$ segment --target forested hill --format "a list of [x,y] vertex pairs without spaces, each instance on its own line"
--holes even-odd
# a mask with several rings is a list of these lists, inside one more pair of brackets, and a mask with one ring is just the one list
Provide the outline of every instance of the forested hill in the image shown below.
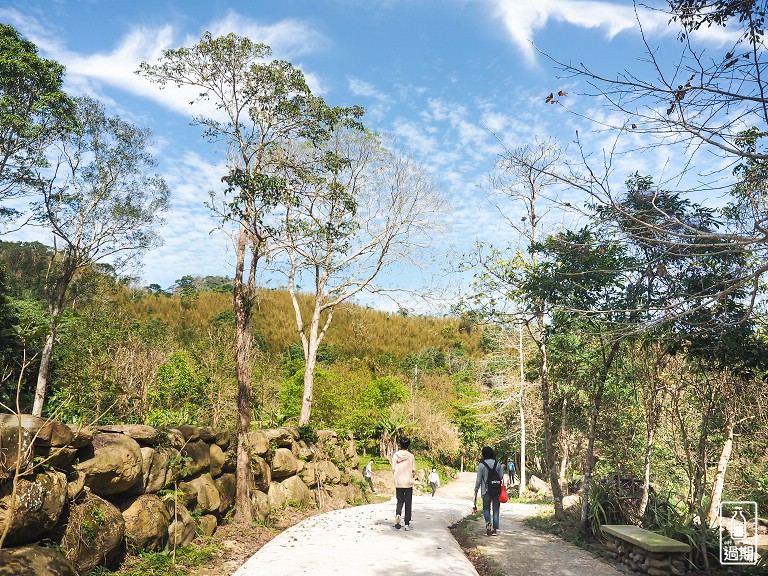
[[[462,350],[470,355],[476,353],[478,339],[469,326],[454,318],[423,317],[389,313],[353,304],[343,304],[337,308],[324,342],[325,346],[334,349],[344,356],[361,358],[389,355],[401,360],[424,349],[442,350],[447,347]],[[220,291],[194,292],[191,298],[187,295],[155,295],[144,292],[124,299],[123,306],[137,319],[157,319],[174,329],[202,328],[217,319],[225,319],[232,315],[232,294]],[[260,289],[255,303],[253,325],[256,339],[267,351],[278,352],[299,342],[294,312],[288,291],[283,289]],[[308,314],[311,297],[305,295],[302,299]]]
[[[231,279],[223,277],[199,276],[192,271],[166,290],[156,285],[138,288],[125,281],[114,280],[110,267],[102,267],[81,276],[74,286],[70,303],[77,310],[84,305],[84,294],[101,295],[93,301],[110,301],[120,309],[120,315],[139,323],[161,325],[180,335],[203,331],[211,324],[232,321]],[[337,308],[323,344],[345,356],[361,358],[366,357],[391,356],[400,360],[426,349],[442,350],[447,347],[461,350],[468,355],[476,354],[478,338],[469,325],[451,317],[413,316],[404,311],[391,313],[346,302]],[[0,242],[0,261],[5,268],[7,279],[6,292],[18,300],[45,302],[44,283],[50,253],[47,247],[37,242]],[[256,340],[268,353],[281,353],[286,348],[299,343],[293,307],[287,289],[259,289],[254,308],[253,327]],[[310,304],[309,295],[301,298],[307,312]]]
[[[56,329],[56,340],[49,377],[50,390],[43,413],[66,421],[139,422],[157,425],[195,424],[221,426],[235,421],[237,384],[234,356],[235,336],[231,281],[227,278],[186,275],[165,291],[158,286],[138,287],[134,281],[117,278],[109,267],[88,268],[73,281]],[[480,353],[480,330],[455,318],[418,317],[403,313],[387,313],[348,303],[338,306],[317,356],[312,424],[351,432],[372,447],[403,428],[432,455],[458,456],[463,426],[477,437],[483,427],[470,406],[483,394],[470,370]],[[14,334],[0,341],[1,364],[12,368],[13,382],[21,382],[21,410],[30,411],[49,318],[45,287],[47,274],[57,266],[50,249],[38,243],[4,243],[0,243],[0,318],[4,334]],[[286,290],[260,289],[253,306],[251,367],[254,422],[265,425],[296,424],[302,391],[304,358],[290,296]],[[2,386],[0,401],[13,406],[15,386]],[[309,296],[302,298],[302,305],[310,306]]]

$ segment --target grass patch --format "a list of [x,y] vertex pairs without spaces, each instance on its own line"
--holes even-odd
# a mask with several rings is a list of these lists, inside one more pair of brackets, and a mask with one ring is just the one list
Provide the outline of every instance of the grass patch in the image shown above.
[[[526,496],[522,498],[518,497],[512,497],[510,496],[508,501],[512,503],[531,504],[547,505],[554,506],[554,499],[550,496],[542,496],[532,497]],[[514,487],[511,492],[513,493],[515,492]],[[508,488],[508,494],[510,494],[510,490]]]
[[572,516],[567,516],[562,520],[556,520],[552,511],[546,511],[539,515],[525,519],[524,523],[528,526],[537,530],[551,534],[570,542],[600,557],[603,557],[603,543],[592,535],[589,529],[582,528],[578,517]]
[[129,556],[117,572],[112,572],[101,567],[89,572],[87,576],[189,576],[190,570],[210,562],[220,547],[210,543],[199,546],[185,546],[176,549],[175,563],[170,550],[158,552],[141,551],[135,556]]

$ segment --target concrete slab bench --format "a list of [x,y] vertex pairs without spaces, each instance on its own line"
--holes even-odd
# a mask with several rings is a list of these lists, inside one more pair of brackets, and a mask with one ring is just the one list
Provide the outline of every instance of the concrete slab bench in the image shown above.
[[652,576],[684,576],[687,572],[687,555],[690,551],[690,545],[633,525],[603,525],[601,529],[606,541],[606,552],[608,556],[620,561],[636,571],[648,574]]

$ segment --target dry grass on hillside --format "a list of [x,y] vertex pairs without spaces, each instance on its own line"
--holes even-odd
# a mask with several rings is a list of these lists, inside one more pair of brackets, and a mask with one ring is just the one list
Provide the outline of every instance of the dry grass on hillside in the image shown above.
[[[352,356],[392,354],[399,358],[428,348],[441,349],[459,344],[472,355],[476,350],[478,338],[475,332],[469,333],[459,330],[459,321],[454,318],[414,317],[388,313],[351,304],[343,304],[335,311],[333,321],[324,343],[335,348],[344,354]],[[136,301],[125,299],[124,306],[139,319],[157,318],[174,329],[204,327],[220,314],[231,311],[231,294],[204,291],[189,309],[182,308],[180,297],[146,295]],[[299,341],[293,309],[288,292],[284,290],[261,290],[255,308],[253,322],[254,328],[273,353]],[[306,294],[303,298],[304,313],[309,313],[310,297]]]

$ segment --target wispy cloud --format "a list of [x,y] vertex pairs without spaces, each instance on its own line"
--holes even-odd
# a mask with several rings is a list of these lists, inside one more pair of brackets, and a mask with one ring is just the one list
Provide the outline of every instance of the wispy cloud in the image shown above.
[[208,30],[215,36],[232,33],[249,38],[255,42],[266,44],[272,48],[275,57],[291,61],[295,61],[303,56],[328,49],[331,43],[319,30],[315,29],[311,23],[298,19],[285,19],[275,23],[267,24],[250,19],[235,11],[230,10],[225,17],[210,24]]
[[379,90],[372,84],[355,77],[350,77],[348,80],[348,86],[349,90],[352,95],[371,98],[383,102],[389,102],[391,99],[387,94]]
[[[106,101],[102,87],[115,87],[145,98],[149,98],[178,113],[216,115],[216,109],[212,104],[199,103],[192,109],[189,103],[197,99],[198,90],[168,86],[163,90],[135,73],[142,62],[156,63],[165,49],[194,44],[205,31],[209,31],[215,36],[233,33],[271,46],[275,58],[293,60],[304,55],[327,49],[329,41],[309,23],[294,19],[288,19],[268,24],[258,22],[231,10],[222,18],[202,27],[197,36],[189,35],[184,36],[171,24],[134,26],[111,50],[87,54],[70,50],[57,38],[55,29],[48,27],[42,22],[13,9],[0,10],[0,17],[11,23],[39,47],[41,54],[64,64],[67,70],[67,84],[73,93],[85,93]],[[323,82],[315,75],[310,73],[305,75],[313,90],[323,93]]]
[[[595,0],[492,0],[496,16],[501,19],[511,40],[521,51],[529,64],[535,63],[535,35],[552,22],[566,23],[576,27],[603,30],[609,39],[623,32],[631,31],[637,32],[639,20],[646,34],[653,37],[674,35],[678,29],[669,25],[669,15],[661,11],[647,9],[638,5],[637,9],[629,2],[611,2]],[[734,39],[732,32],[720,27],[701,29],[695,36],[718,45]]]

